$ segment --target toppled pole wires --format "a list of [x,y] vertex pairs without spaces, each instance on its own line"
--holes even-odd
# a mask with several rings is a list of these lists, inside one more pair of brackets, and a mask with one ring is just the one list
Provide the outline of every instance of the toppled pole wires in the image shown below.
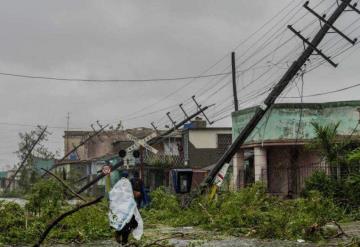
[[[319,52],[317,47],[328,33],[331,28],[333,29],[334,25],[333,25],[350,4],[352,0],[341,0],[341,3],[332,14],[326,22],[317,33],[311,41],[302,39],[308,45],[301,55],[293,63],[281,78],[264,101],[256,110],[254,115],[241,131],[231,145],[217,162],[212,170],[211,170],[201,186],[200,193],[202,193],[214,182],[215,177],[225,164],[230,162],[232,158],[256,127],[266,113],[271,107],[282,92],[295,77],[307,61],[314,51]],[[295,33],[299,36],[299,32]]]
[[180,122],[174,125],[173,128],[172,128],[167,131],[163,133],[159,136],[154,138],[147,142],[150,145],[154,144],[158,142],[168,135],[170,134],[181,127],[186,123],[198,115],[202,113],[212,106],[214,106],[214,104],[203,107],[199,107],[198,111],[189,116]]

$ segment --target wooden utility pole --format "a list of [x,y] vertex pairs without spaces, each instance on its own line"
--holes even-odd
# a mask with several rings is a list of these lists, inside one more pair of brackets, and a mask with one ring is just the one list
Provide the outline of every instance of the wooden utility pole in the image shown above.
[[[301,69],[302,67],[313,53],[314,51],[328,61],[330,64],[335,65],[330,59],[330,58],[324,55],[317,47],[331,28],[334,32],[338,31],[333,25],[347,7],[349,7],[354,10],[355,6],[350,4],[352,0],[341,0],[338,6],[327,21],[319,19],[324,22],[320,30],[311,41],[302,37],[299,32],[294,33],[298,36],[302,38],[307,47],[297,60],[292,64],[261,105],[256,110],[254,115],[242,130],[229,148],[218,161],[205,179],[200,192],[204,192],[206,187],[208,187],[213,181],[217,173],[218,173],[225,163],[229,163],[236,152],[256,127],[267,111],[275,102],[278,97]],[[308,6],[308,1],[303,5],[306,9]],[[290,26],[288,26],[290,30],[294,29]]]
[[38,143],[41,139],[45,133],[47,129],[47,127],[45,127],[39,135],[36,141],[34,142],[24,158],[21,163],[17,170],[16,170],[14,174],[10,179],[5,189],[6,192],[9,188],[10,188],[11,184],[15,179],[18,173],[22,168],[23,167],[30,156],[33,150]]
[[75,151],[86,143],[94,137],[100,134],[105,128],[109,126],[109,124],[107,124],[97,131],[96,131],[91,135],[85,139],[86,140],[80,142],[80,144],[74,147],[73,148],[73,149],[66,153],[59,161],[60,162],[67,158],[71,153]]
[[195,117],[200,114],[202,114],[209,108],[214,105],[208,105],[210,106],[201,107],[201,105],[198,111],[184,119],[184,120],[176,124],[169,130],[165,132],[159,136],[154,138],[147,142],[150,145],[152,145],[158,142],[168,135],[182,126],[189,121]]
[[232,72],[232,83],[233,89],[234,105],[235,111],[238,111],[238,100],[237,93],[236,76],[236,67],[235,56],[235,52],[232,52],[231,55]]

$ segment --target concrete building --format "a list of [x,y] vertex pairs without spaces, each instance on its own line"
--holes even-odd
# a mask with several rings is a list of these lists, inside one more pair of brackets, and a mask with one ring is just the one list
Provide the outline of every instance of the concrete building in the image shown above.
[[[322,125],[326,125],[340,123],[338,130],[340,135],[345,136],[359,136],[359,116],[360,101],[346,101],[344,102],[312,103],[298,104],[300,103],[276,104],[266,114],[233,158],[233,186],[237,189],[241,188],[256,181],[263,181],[267,186],[269,192],[283,196],[289,193],[294,194],[298,194],[304,186],[304,180],[316,170],[321,169],[325,170],[329,168],[321,159],[318,152],[309,150],[306,146],[315,136],[312,121]],[[256,108],[249,108],[232,113],[233,139],[235,139],[254,113]]]
[[193,168],[203,168],[213,164],[218,160],[225,151],[229,145],[231,145],[232,136],[231,132],[231,128],[224,127],[220,128],[208,127],[192,127],[183,130],[183,147],[185,166]]
[[[89,160],[111,154],[115,154],[121,149],[130,146],[133,142],[126,137],[126,133],[129,133],[136,137],[141,139],[154,132],[154,130],[147,128],[133,128],[135,129],[121,130],[109,130],[101,132],[100,134],[94,137],[83,145],[68,157],[69,160]],[[64,137],[64,141],[65,153],[67,153],[73,149],[73,147],[78,145],[87,138],[94,133],[91,131],[65,131]]]

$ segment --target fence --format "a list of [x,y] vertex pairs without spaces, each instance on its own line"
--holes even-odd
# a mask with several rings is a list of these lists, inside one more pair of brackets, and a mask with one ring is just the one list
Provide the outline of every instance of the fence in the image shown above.
[[145,163],[149,164],[150,166],[159,167],[176,167],[183,166],[184,164],[184,159],[182,156],[178,155],[169,155],[161,153],[155,154],[149,152],[145,155],[144,159]]
[[291,193],[295,194],[299,194],[302,190],[304,188],[306,179],[313,175],[317,171],[322,171],[336,179],[338,179],[352,173],[360,173],[360,165],[353,165],[346,167],[335,166],[322,163],[314,163],[306,166],[302,166],[292,167],[290,165],[282,167],[271,167],[268,169],[262,169],[260,174],[256,175],[254,169],[244,169],[239,171],[238,178],[238,187],[245,187],[257,181],[262,181],[267,184],[268,190],[271,194],[287,195]]

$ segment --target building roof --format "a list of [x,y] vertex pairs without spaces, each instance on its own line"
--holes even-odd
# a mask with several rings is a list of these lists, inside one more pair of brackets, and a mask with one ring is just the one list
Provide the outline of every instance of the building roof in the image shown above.
[[[360,131],[354,129],[358,127],[360,116],[360,101],[342,101],[340,102],[312,103],[288,103],[276,104],[268,111],[252,133],[245,142],[245,144],[262,143],[270,142],[271,143],[280,143],[293,142],[294,140],[305,141],[315,138],[315,132],[311,123],[314,122],[324,125],[340,123],[338,130],[340,135],[359,135]],[[235,139],[248,122],[255,112],[256,107],[252,107],[232,113],[233,139]],[[301,114],[301,123],[300,121]]]
[[207,127],[205,128],[194,128],[184,129],[184,131],[230,131],[233,129],[230,127]]

